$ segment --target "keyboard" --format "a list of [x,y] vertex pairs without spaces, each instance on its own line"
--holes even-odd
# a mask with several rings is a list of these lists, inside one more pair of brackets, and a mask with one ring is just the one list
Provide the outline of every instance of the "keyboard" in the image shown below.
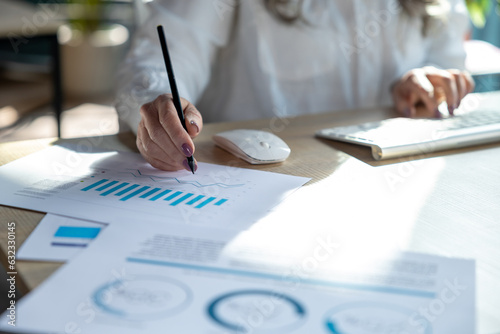
[[470,146],[500,141],[500,111],[484,110],[479,110],[439,119],[424,119],[394,118],[381,121],[347,126],[330,128],[321,130],[316,133],[318,137],[352,143],[371,147],[374,159],[379,160],[406,156],[423,154],[443,150]]

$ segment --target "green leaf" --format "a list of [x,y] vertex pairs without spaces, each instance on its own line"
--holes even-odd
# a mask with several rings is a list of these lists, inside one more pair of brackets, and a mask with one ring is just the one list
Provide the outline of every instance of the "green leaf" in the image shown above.
[[[479,28],[483,28],[486,22],[486,18],[489,13],[490,9],[490,0],[466,0],[467,7],[469,12],[472,23]],[[496,0],[499,2],[500,4],[500,0]]]

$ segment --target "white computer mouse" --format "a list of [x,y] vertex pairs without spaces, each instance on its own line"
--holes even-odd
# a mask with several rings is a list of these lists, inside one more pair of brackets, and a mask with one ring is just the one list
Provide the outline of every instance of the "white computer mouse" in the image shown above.
[[238,129],[217,133],[212,137],[216,145],[238,157],[252,164],[265,164],[285,161],[290,154],[291,150],[283,140],[274,134],[266,131],[253,130],[247,129]]

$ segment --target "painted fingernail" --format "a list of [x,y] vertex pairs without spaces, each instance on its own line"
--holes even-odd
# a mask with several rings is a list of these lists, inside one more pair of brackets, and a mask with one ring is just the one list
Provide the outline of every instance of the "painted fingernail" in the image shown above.
[[410,117],[410,108],[405,108],[403,112],[404,112],[404,116],[406,117]]
[[181,147],[183,152],[186,157],[191,157],[193,154],[193,152],[189,145],[185,143]]
[[200,131],[198,124],[193,120],[192,119],[189,123],[194,126],[196,127],[196,133],[199,133]]
[[183,166],[187,171],[191,172],[191,170],[188,163],[186,159],[184,160],[183,161]]
[[449,105],[448,107],[448,111],[450,115],[453,115],[453,113],[456,108],[454,105]]
[[[183,166],[187,171],[191,172],[191,169],[187,160],[186,158],[184,161],[183,159]],[[198,166],[196,160],[194,160],[194,171],[196,172],[198,168]]]

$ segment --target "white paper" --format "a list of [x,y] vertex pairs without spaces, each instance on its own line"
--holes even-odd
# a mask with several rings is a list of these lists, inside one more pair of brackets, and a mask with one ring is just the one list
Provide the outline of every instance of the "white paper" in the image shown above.
[[337,276],[324,277],[310,271],[308,275],[289,275],[287,268],[275,268],[271,271],[232,265],[235,253],[229,261],[223,249],[239,234],[231,231],[181,226],[172,231],[166,224],[156,223],[140,224],[136,221],[110,224],[89,247],[34,291],[22,299],[17,307],[16,327],[8,326],[6,314],[2,316],[2,329],[63,333],[199,333],[203,334],[230,333],[336,333],[379,334],[405,333],[410,334],[475,333],[475,286],[473,261],[402,252],[393,258],[377,262],[377,268],[347,268],[340,264],[332,272],[352,271],[351,281],[337,280]]
[[16,255],[17,260],[25,260],[65,262],[86,248],[98,235],[106,226],[106,224],[81,220],[68,217],[51,214],[47,214],[23,243]]
[[161,171],[152,167],[138,154],[121,152],[79,153],[72,149],[55,146],[15,161],[0,168],[0,181],[2,188],[0,195],[0,204],[53,213],[92,221],[105,222],[133,218],[140,221],[158,221],[211,226],[222,226],[235,229],[241,229],[256,221],[289,194],[310,180],[306,178],[246,169],[200,163],[196,175],[186,171],[170,172]]

